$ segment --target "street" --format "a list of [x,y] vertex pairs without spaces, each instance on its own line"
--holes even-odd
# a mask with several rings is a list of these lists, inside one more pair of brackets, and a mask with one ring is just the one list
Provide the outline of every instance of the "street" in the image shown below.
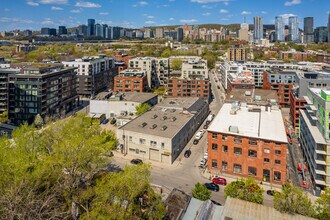
[[[188,143],[176,161],[171,165],[164,164],[152,161],[147,161],[152,165],[151,176],[152,180],[150,181],[154,184],[168,189],[177,188],[191,195],[191,191],[196,183],[199,182],[203,184],[211,181],[208,179],[211,175],[199,167],[200,161],[207,149],[207,131],[196,146],[193,143],[193,137]],[[215,75],[210,72],[210,80],[212,87],[212,93],[214,96],[214,100],[210,104],[210,109],[213,114],[217,114],[221,107],[225,96],[221,85],[219,90],[217,87],[218,83],[214,79]],[[115,152],[114,157],[114,163],[122,167],[126,165],[130,165],[131,156],[127,155],[125,156],[118,152]],[[225,204],[224,191],[224,186],[220,186],[219,192],[212,192],[212,196],[211,199],[221,204]],[[272,198],[265,193],[264,204],[272,207]],[[184,151],[190,149],[192,153],[189,158],[184,158]],[[235,181],[237,178],[227,178],[226,176],[227,182]],[[204,123],[203,123],[198,130],[202,130]]]

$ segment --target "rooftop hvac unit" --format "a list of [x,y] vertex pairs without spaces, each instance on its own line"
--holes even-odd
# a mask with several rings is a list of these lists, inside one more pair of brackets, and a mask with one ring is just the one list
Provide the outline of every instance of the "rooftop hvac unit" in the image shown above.
[[165,126],[162,126],[161,130],[163,131],[167,129],[167,126],[163,125]]
[[154,119],[158,117],[155,113],[152,117]]
[[172,122],[176,121],[176,117],[172,117],[171,120]]
[[144,127],[148,124],[145,122],[144,122],[140,125],[140,127]]
[[229,132],[238,133],[239,133],[239,130],[237,126],[229,126]]
[[162,120],[166,120],[167,118],[167,116],[164,116],[160,119]]
[[155,124],[154,124],[149,127],[150,129],[154,129],[158,126]]

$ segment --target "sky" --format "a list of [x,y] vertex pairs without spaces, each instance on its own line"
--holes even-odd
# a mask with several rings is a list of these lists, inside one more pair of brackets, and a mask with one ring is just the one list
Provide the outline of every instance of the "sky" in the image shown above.
[[301,29],[303,26],[303,18],[309,16],[314,17],[314,28],[318,26],[326,26],[328,21],[328,14],[330,10],[330,0],[142,0],[144,1],[136,0],[0,0],[0,31],[22,29],[40,30],[41,27],[50,27],[57,28],[61,25],[69,27],[75,27],[81,24],[87,24],[87,18],[95,18],[97,23],[107,24],[111,26],[120,26],[130,28],[140,28],[146,26],[173,25],[188,24],[205,24],[209,23],[218,24],[224,24],[243,23],[245,18],[247,23],[253,24],[253,16],[263,16],[263,24],[274,24],[275,16],[280,15],[287,17],[291,15],[298,15]]

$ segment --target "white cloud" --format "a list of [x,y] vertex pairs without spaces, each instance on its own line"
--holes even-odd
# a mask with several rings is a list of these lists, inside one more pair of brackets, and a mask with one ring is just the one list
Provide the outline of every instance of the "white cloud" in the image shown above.
[[100,12],[99,15],[109,15],[109,13],[107,12]]
[[182,23],[193,23],[199,21],[195,19],[180,19],[182,20],[178,20]]
[[90,2],[88,2],[80,1],[76,3],[75,6],[77,7],[92,8],[100,8],[101,6],[101,5],[96,3]]
[[132,5],[132,7],[143,6],[148,5],[148,2],[144,1],[139,1],[141,2],[137,2],[137,3]]
[[191,0],[191,2],[194,2],[204,4],[210,3],[223,2],[228,2],[231,0]]
[[174,21],[176,19],[174,18],[169,18],[170,21]]
[[153,21],[146,21],[145,24],[155,24],[155,22]]
[[286,6],[288,6],[297,5],[301,3],[301,0],[290,0],[292,1],[288,1],[283,4]]
[[202,8],[205,9],[212,9],[213,7],[214,6],[206,5],[202,5]]
[[7,23],[7,22],[10,23],[23,23],[28,24],[35,23],[31,20],[25,19],[16,18],[0,17],[0,22]]
[[229,5],[229,2],[224,2],[222,3],[226,6]]
[[243,11],[242,10],[241,15],[247,15],[252,13],[249,11]]
[[293,16],[297,16],[293,14],[281,14],[283,15],[279,15],[282,17],[285,24],[288,24],[288,21],[289,17]]
[[201,15],[206,16],[210,16],[212,14],[209,12],[205,12],[207,13],[204,13]]
[[262,14],[267,14],[267,12],[265,11],[261,11]]
[[221,20],[225,21],[229,21],[231,19],[227,18],[222,18]]
[[225,14],[223,13],[228,13],[228,10],[222,9],[218,11],[220,12],[218,13]]
[[45,18],[44,21],[41,22],[42,25],[52,25],[55,23],[49,18]]
[[68,2],[68,0],[39,0],[39,3],[44,4],[67,4]]
[[30,1],[28,1],[27,4],[31,6],[39,6],[39,3],[34,2]]
[[4,9],[5,12],[9,12],[11,10],[7,8]]
[[81,13],[81,10],[77,9],[75,10],[70,10],[71,13]]
[[145,14],[141,15],[149,19],[154,19],[155,17],[151,15]]
[[54,6],[53,7],[52,5],[51,10],[63,10],[63,8]]

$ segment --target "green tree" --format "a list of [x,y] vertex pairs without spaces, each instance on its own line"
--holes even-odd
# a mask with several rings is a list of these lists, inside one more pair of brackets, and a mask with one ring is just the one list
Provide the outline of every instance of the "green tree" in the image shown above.
[[314,214],[314,210],[311,201],[308,197],[306,193],[305,193],[300,189],[288,183],[286,183],[286,184],[282,186],[282,191],[280,192],[275,193],[274,198],[274,208],[281,212],[284,212],[292,214],[300,214],[306,216],[313,216]]
[[173,59],[171,63],[171,69],[174,70],[181,70],[183,61],[182,59],[175,58],[177,59]]
[[319,218],[317,219],[325,220],[330,219],[330,188],[326,188],[324,192],[324,193],[321,194],[320,198],[318,198],[315,202],[315,209],[316,213],[315,217]]
[[196,183],[195,186],[192,191],[192,196],[197,199],[204,201],[205,201],[211,198],[211,191],[210,191],[203,185],[199,183]]
[[166,48],[162,51],[161,56],[161,57],[166,58],[170,57],[172,54],[172,50],[170,48]]
[[257,181],[252,178],[246,178],[248,179],[241,178],[234,182],[232,182],[226,186],[224,190],[225,194],[225,198],[229,197],[236,198],[255,203],[262,204],[263,204],[263,202],[264,196],[263,198],[264,189],[259,186]]
[[151,110],[152,107],[148,104],[146,103],[142,103],[136,106],[136,115],[140,115],[147,111]]
[[4,111],[1,115],[0,113],[0,123],[5,123],[9,121],[8,115],[8,111]]
[[40,114],[38,114],[35,116],[34,123],[36,127],[42,127],[44,123],[44,121]]

